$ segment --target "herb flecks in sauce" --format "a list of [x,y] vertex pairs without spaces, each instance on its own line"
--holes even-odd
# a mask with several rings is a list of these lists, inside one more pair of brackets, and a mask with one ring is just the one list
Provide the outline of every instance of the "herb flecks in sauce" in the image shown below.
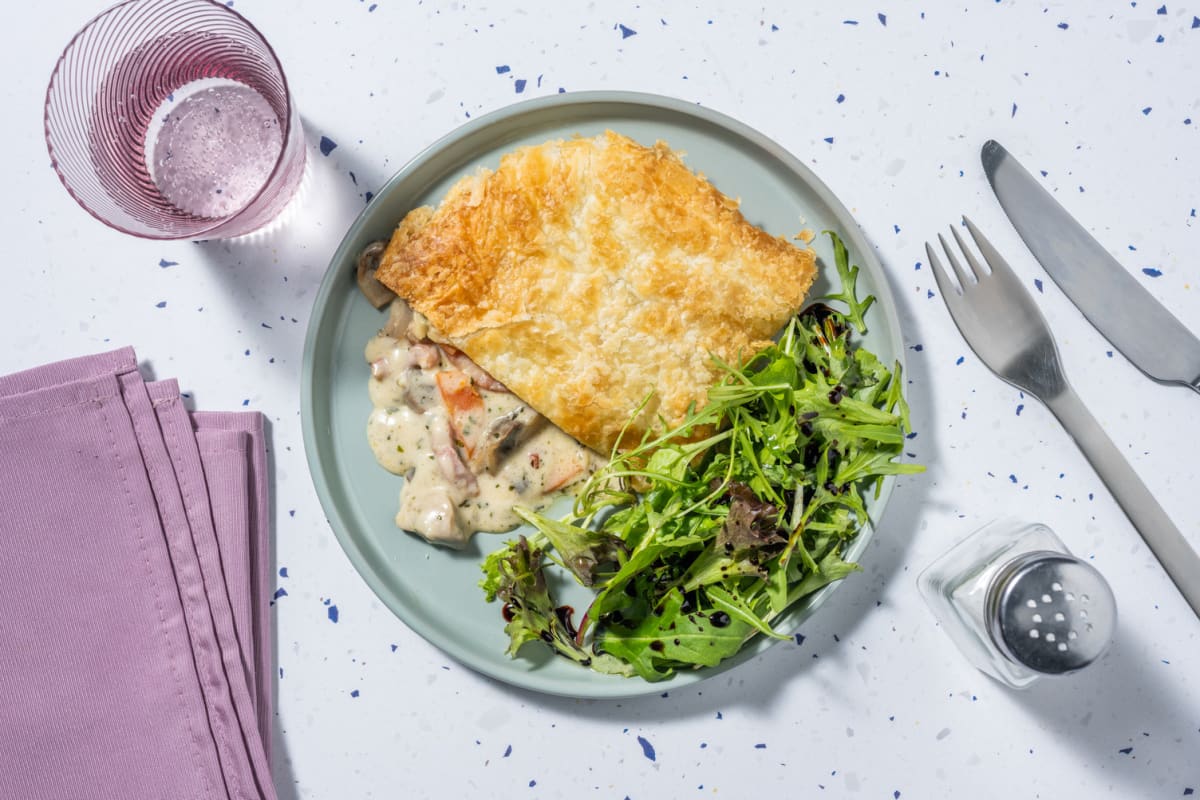
[[537,510],[593,473],[601,463],[599,457],[550,424],[452,347],[433,342],[427,322],[399,299],[393,302],[386,326],[366,345],[365,356],[370,367],[369,392],[374,407],[367,424],[368,440],[379,464],[406,479],[395,524],[434,542],[461,548],[473,533],[509,531],[522,521],[514,510],[515,505]]

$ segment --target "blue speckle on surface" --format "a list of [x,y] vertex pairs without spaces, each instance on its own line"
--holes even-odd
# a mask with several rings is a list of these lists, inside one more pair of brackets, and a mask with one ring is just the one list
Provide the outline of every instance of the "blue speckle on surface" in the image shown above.
[[338,623],[339,617],[338,607],[335,605],[330,605],[327,610],[328,618],[333,623]]
[[766,744],[764,743],[757,743],[754,745],[755,749],[766,749]]
[[[1192,787],[1185,787],[1183,792],[1183,796],[1190,796],[1195,793]],[[1195,24],[1193,24],[1193,27],[1199,27]]]
[[1018,106],[1016,103],[1012,103],[1010,118],[1013,118],[1017,112]]
[[922,352],[923,350],[923,345],[921,344],[916,344],[911,347],[912,350],[916,352]]
[[515,92],[518,94],[522,93],[525,89],[527,82],[525,79],[517,79],[515,82]]
[[1014,484],[1018,483],[1018,480],[1015,474],[1011,474],[1007,477],[1009,477],[1010,482]]
[[530,780],[528,786],[531,788],[535,786],[536,786],[536,780]]
[[1192,21],[1191,28],[1194,29],[1200,28],[1200,17],[1194,16]]
[[1151,106],[1147,106],[1142,109],[1142,113],[1147,116],[1151,113],[1152,109],[1152,107]]
[[1034,281],[1035,286],[1039,293],[1044,293],[1044,287],[1043,283],[1041,279],[1035,278]]
[[1128,748],[1123,748],[1118,751],[1119,752],[1127,755],[1132,753],[1133,748],[1131,747],[1126,747]]
[[882,13],[877,13],[877,17],[880,23],[886,28],[887,23],[887,19],[886,14]]
[[280,567],[278,572],[279,576],[285,578],[289,577],[288,571],[288,567]]
[[160,268],[166,268],[176,266],[178,262],[166,260],[165,258],[161,259],[158,264]]
[[350,696],[353,698],[356,698],[360,696],[360,694],[359,690],[355,689],[350,692]]
[[827,137],[823,139],[825,140],[824,141],[829,144],[833,144],[834,142],[834,137]]
[[1016,416],[1020,416],[1024,408],[1024,404],[1018,404],[1015,411]]
[[1165,4],[1157,9],[1156,13],[1159,15],[1167,15],[1167,8]]
[[1155,278],[1160,277],[1163,273],[1159,269],[1151,267],[1142,268],[1142,272],[1147,276]]
[[723,718],[722,712],[718,711],[717,713],[716,711],[716,719],[718,720],[722,720]]
[[1162,43],[1165,41],[1165,37],[1163,35],[1159,34],[1156,38],[1156,43]]
[[651,761],[656,761],[656,755],[654,747],[648,740],[641,736],[637,736],[637,741],[641,746],[644,756]]
[[1067,30],[1069,27],[1068,23],[1064,22],[1060,22],[1057,27],[1062,30]]
[[956,365],[960,365],[964,363],[965,358],[963,356],[959,356],[955,363]]
[[507,746],[505,751],[503,755],[504,758],[508,758],[511,754],[512,752],[512,748],[511,744]]
[[156,306],[154,307],[161,309],[166,307],[167,303],[167,301],[163,300],[165,301],[160,301],[154,305]]
[[899,790],[895,790],[893,794],[893,796],[894,800],[898,800],[901,796],[901,792]]
[[637,34],[637,31],[630,28],[622,24],[617,24],[622,36],[622,39],[626,39]]
[[276,590],[272,598],[277,600],[280,598],[288,595],[288,593],[285,589],[281,587]]
[[797,633],[794,636],[794,640],[797,645],[802,645],[806,638],[803,634]]
[[499,74],[503,74],[507,73],[511,71],[510,65],[500,65],[495,67],[496,73]]
[[859,24],[857,20],[854,20],[848,19],[843,21],[843,24],[856,26]]
[[336,142],[326,136],[322,136],[320,140],[319,147],[320,151],[323,156],[328,156],[337,146]]
[[836,102],[839,104],[843,103],[845,100],[845,95],[841,93],[839,93],[836,98]]

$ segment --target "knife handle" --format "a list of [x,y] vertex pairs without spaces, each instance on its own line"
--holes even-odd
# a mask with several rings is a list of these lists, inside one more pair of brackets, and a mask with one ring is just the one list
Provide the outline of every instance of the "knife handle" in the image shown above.
[[1046,403],[1075,441],[1196,615],[1200,618],[1200,556],[1190,545],[1072,389],[1068,386],[1058,395]]

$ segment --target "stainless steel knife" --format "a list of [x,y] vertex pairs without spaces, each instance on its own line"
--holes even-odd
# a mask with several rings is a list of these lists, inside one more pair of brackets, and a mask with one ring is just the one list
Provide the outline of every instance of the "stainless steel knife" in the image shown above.
[[1083,226],[1079,224],[1025,168],[997,142],[990,140],[982,147],[981,157],[985,173],[1010,221],[1048,274],[1088,319],[1130,362],[1156,381],[1184,384],[1200,392],[1200,341],[1147,291]]

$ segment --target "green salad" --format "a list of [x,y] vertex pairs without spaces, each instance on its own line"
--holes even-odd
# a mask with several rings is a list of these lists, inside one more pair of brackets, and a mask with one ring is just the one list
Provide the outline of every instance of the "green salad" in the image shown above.
[[[594,670],[658,681],[679,670],[712,666],[738,652],[755,635],[787,638],[774,630],[771,622],[802,598],[860,568],[842,557],[846,546],[869,520],[863,497],[880,489],[883,476],[922,471],[921,465],[898,462],[909,425],[898,363],[889,368],[852,340],[867,331],[864,316],[875,299],[856,297],[857,267],[850,267],[847,250],[838,236],[829,231],[842,291],[823,299],[840,302],[844,312],[815,302],[790,321],[776,343],[741,365],[720,364],[726,377],[708,391],[708,401],[676,428],[647,437],[634,448],[617,454],[581,488],[572,513],[564,520],[518,509],[536,532],[511,541],[485,559],[481,584],[488,601],[502,601],[511,657],[533,642]],[[596,594],[579,621],[550,595],[545,569],[555,563]]]

